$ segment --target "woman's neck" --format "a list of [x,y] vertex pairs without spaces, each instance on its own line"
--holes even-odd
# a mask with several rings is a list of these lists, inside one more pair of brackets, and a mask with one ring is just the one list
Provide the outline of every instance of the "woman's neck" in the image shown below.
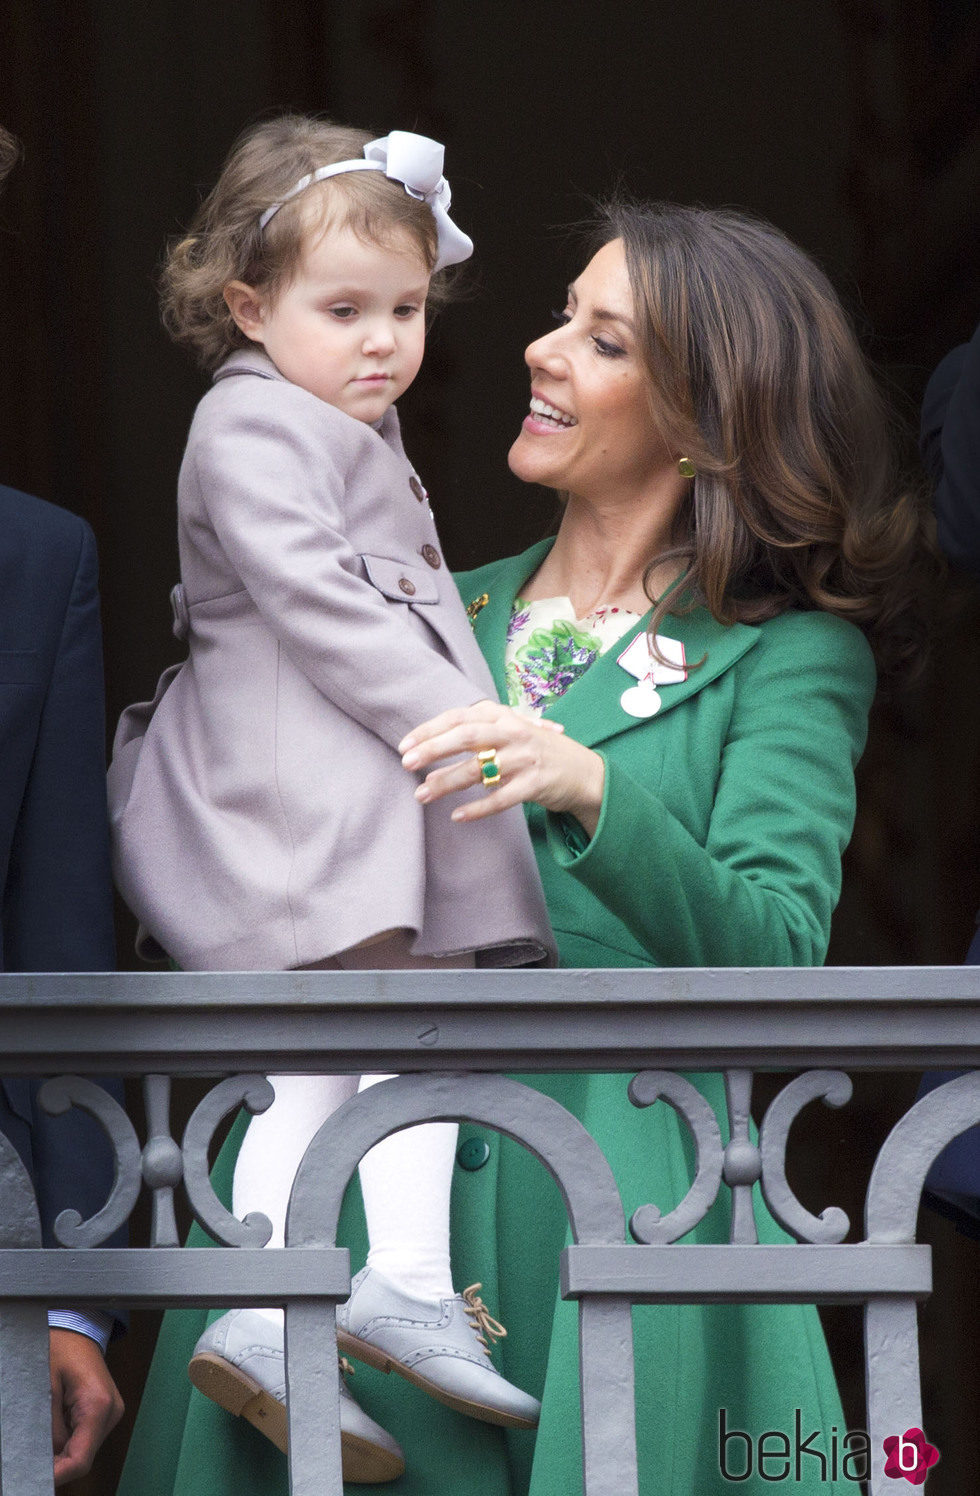
[[[554,545],[537,572],[520,591],[528,601],[553,596],[568,596],[577,617],[585,617],[599,605],[618,606],[641,614],[647,611],[651,603],[643,585],[644,570],[654,556],[670,548],[669,527],[664,524],[663,516],[632,509],[626,512],[601,512],[570,497]],[[659,595],[684,569],[679,559],[654,569],[648,582],[653,596]]]

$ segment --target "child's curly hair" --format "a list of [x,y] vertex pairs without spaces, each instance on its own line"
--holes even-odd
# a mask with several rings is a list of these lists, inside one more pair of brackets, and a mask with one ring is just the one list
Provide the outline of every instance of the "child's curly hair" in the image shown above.
[[[175,341],[192,349],[201,365],[210,371],[248,340],[231,316],[222,294],[230,281],[240,280],[274,298],[294,275],[310,232],[346,226],[368,241],[385,245],[407,233],[430,272],[437,259],[437,229],[431,209],[381,172],[347,172],[315,185],[284,204],[264,230],[259,227],[262,214],[291,190],[301,178],[326,165],[362,157],[364,146],[374,137],[368,132],[338,125],[322,117],[285,114],[246,129],[232,146],[216,185],[200,205],[188,235],[170,243],[161,275],[162,321]],[[445,297],[442,284],[430,286],[429,305]]]

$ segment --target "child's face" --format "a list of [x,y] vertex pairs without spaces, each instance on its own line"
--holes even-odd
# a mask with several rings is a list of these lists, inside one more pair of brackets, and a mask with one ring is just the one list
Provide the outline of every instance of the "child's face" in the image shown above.
[[[273,301],[236,281],[225,292],[234,317],[247,336],[262,345],[283,376],[357,420],[377,422],[414,379],[423,358],[425,334],[424,309],[430,275],[416,246],[407,235],[399,233],[388,247],[361,240],[349,227],[330,227],[307,242],[294,277]],[[236,287],[249,294],[233,296]]]

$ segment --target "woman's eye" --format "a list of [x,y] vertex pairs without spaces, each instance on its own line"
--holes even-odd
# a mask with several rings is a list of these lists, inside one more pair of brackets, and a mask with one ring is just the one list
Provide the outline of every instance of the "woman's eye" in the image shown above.
[[565,310],[552,309],[551,316],[553,321],[560,325],[565,325],[570,322],[572,313],[566,308]]
[[597,335],[593,335],[592,340],[597,353],[601,356],[611,358],[615,358],[624,356],[626,350],[620,346],[611,342]]

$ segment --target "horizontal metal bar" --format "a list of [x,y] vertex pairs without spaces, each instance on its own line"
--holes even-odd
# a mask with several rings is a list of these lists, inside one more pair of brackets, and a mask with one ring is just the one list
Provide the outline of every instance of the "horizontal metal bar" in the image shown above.
[[586,1294],[625,1296],[635,1303],[691,1302],[808,1303],[854,1304],[882,1298],[907,1297],[922,1300],[932,1292],[931,1250],[928,1245],[894,1244],[789,1245],[785,1246],[673,1245],[569,1245],[561,1258],[561,1291],[564,1298],[579,1298]]
[[140,1004],[222,1004],[233,991],[236,1004],[244,1007],[282,1001],[292,1004],[319,1003],[332,992],[347,1000],[359,994],[396,1005],[416,1005],[428,992],[437,1003],[447,999],[472,1005],[522,1002],[529,989],[540,1006],[587,1000],[604,1005],[624,998],[695,999],[707,1003],[750,1000],[781,1003],[796,995],[810,1002],[980,1002],[980,974],[975,966],[594,968],[391,971],[326,971],[192,972],[167,971],[50,973],[5,972],[0,977],[0,1009],[8,1002],[129,1002],[138,996]]
[[541,1070],[738,1067],[792,1069],[828,1064],[856,1069],[909,1069],[980,1066],[980,967],[925,968],[626,969],[561,971],[17,974],[0,975],[0,1060],[6,1073],[44,1074],[53,1072],[215,1074],[247,1070]]
[[[859,1303],[880,1297],[928,1297],[932,1289],[931,1254],[928,1245],[859,1245],[750,1246],[722,1245],[571,1245],[561,1255],[561,1290],[566,1299],[589,1294],[624,1296],[637,1303],[721,1301]],[[162,1307],[173,1304],[218,1306],[280,1304],[316,1296],[345,1299],[351,1286],[347,1248],[291,1248],[129,1249],[64,1251],[56,1249],[7,1249],[0,1252],[0,1298],[70,1307],[80,1302]]]
[[349,1251],[345,1248],[302,1248],[150,1248],[61,1250],[57,1249],[7,1249],[0,1251],[0,1299],[39,1302],[49,1307],[77,1307],[78,1303],[151,1307],[186,1306],[241,1307],[284,1304],[321,1295],[343,1301],[350,1292]]

